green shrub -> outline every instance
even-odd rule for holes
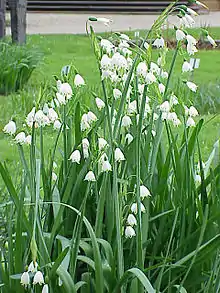
[[[4,95],[9,93],[18,91],[18,90],[23,88],[23,87],[28,81],[33,71],[37,66],[42,57],[36,49],[33,49],[28,46],[24,45],[24,46],[13,45],[6,42],[0,42],[0,94]]]

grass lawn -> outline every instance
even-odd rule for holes
[[[1,110],[2,114],[0,118],[0,131],[8,120],[12,117],[16,117],[21,115],[25,116],[23,102],[24,95],[28,95],[29,99],[29,106],[26,107],[28,112],[30,110],[32,103],[41,83],[47,83],[51,84],[54,80],[53,75],[60,75],[60,71],[63,66],[73,63],[80,73],[85,79],[88,85],[82,98],[86,101],[91,97],[91,91],[100,92],[100,85],[97,67],[90,42],[88,36],[82,35],[33,35],[28,37],[28,44],[38,48],[44,53],[44,59],[32,76],[26,90],[19,95],[1,96],[0,101]],[[200,85],[208,84],[210,82],[215,82],[219,76],[220,60],[219,56],[220,52],[218,50],[206,51],[199,51],[196,57],[201,59],[200,68],[195,70],[194,77],[195,82]],[[220,117],[218,116],[210,122],[204,127],[201,139],[204,145],[202,150],[206,154],[210,151],[213,144],[219,136]],[[1,131],[0,136],[0,160],[8,159],[12,161],[15,157],[14,152],[14,146],[10,146]],[[181,66],[184,58],[179,55],[175,69],[176,75],[181,72]],[[210,30],[214,37],[220,36],[220,28],[214,28]],[[168,63],[172,57],[173,51],[168,52]],[[194,30],[192,33],[198,36],[198,30]],[[211,116],[206,116],[204,120],[209,120]],[[130,32],[131,37],[134,34]]]

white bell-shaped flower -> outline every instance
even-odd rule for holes
[[[80,128],[81,126],[81,131],[84,131],[90,129],[90,125],[88,121],[88,116],[85,112],[82,116],[81,121]]]
[[[21,282],[20,280],[21,285],[22,285],[26,287],[30,284],[30,280],[29,273],[28,272],[24,272],[21,276]]]
[[[12,135],[14,135],[16,131],[16,126],[15,122],[11,120],[12,121],[8,121],[10,122],[4,126],[3,131],[4,132],[7,134]]]
[[[110,57],[106,54],[104,54],[101,59],[100,65],[101,63],[101,69],[107,69],[111,67],[111,58],[108,58]]]
[[[187,80],[186,84],[191,91],[196,92],[197,91],[197,87],[198,87],[195,83],[188,81]]]
[[[106,160],[102,162],[101,167],[102,172],[105,172],[112,171],[112,167],[109,161],[107,160]]]
[[[85,85],[85,82],[81,75],[77,74],[76,73],[74,80],[74,84],[77,88],[78,87]]]
[[[135,236],[136,234],[134,229],[132,228],[134,227],[128,226],[125,228],[125,237],[127,238],[131,238]]]
[[[148,72],[150,73],[147,73],[145,80],[147,84],[151,84],[155,82],[157,81],[155,80],[157,80],[155,76],[152,72]]]
[[[131,206],[131,212],[135,214],[137,214],[138,206],[137,208],[137,203],[133,203]],[[140,208],[141,206],[141,212],[145,213],[146,210],[144,204],[143,206],[142,202]]]
[[[98,138],[98,143],[99,151],[103,150],[107,145],[108,147],[108,145],[107,141],[103,138]]]
[[[99,109],[97,110],[102,110],[105,106],[105,104],[103,100],[97,97],[95,100],[97,108]]]
[[[27,135],[25,140],[25,144],[30,145],[31,145],[32,140],[32,136],[31,135]]]
[[[80,164],[81,155],[79,150],[77,150],[73,151],[73,152],[70,156],[69,160],[71,160],[73,164],[74,163]]]
[[[53,126],[53,127],[55,130],[59,130],[60,129],[62,125],[60,121],[59,120],[55,120]]]
[[[45,284],[42,289],[42,293],[49,293],[49,288],[48,284]]]
[[[133,114],[137,113],[137,101],[135,100],[131,102],[130,102],[128,106],[128,114],[132,115]]]
[[[113,96],[115,100],[120,99],[122,95],[122,93],[119,89],[115,88],[114,90],[113,88]]]
[[[121,126],[127,128],[129,128],[132,124],[131,118],[129,116],[125,115],[124,117],[123,115]]]
[[[195,54],[197,51],[198,53],[198,51],[195,45],[187,44],[187,51],[190,56]]]
[[[188,72],[193,71],[193,69],[190,63],[186,61],[185,60],[182,66],[182,70],[183,74],[184,72]]]
[[[44,279],[43,275],[41,271],[37,271],[34,276],[33,283],[33,285],[39,284],[40,285],[44,284]]]
[[[26,136],[24,132],[22,132],[18,133],[15,137],[15,141],[17,144],[21,144],[21,145],[25,143],[26,141]]]
[[[28,114],[26,118],[26,122],[29,127],[32,127],[33,125],[33,124],[35,117],[35,107],[33,107],[29,114]]]
[[[189,117],[186,122],[186,127],[195,127],[196,123],[195,125],[195,122],[192,117]]]
[[[95,114],[91,111],[90,110],[87,114],[87,121],[89,124],[98,120],[98,119]]]
[[[133,136],[129,133],[127,133],[125,137],[125,141],[127,141],[128,146],[133,140]]]
[[[141,76],[145,78],[147,73],[148,68],[145,62],[140,62],[137,67],[136,71],[138,76]]]
[[[90,145],[88,140],[89,139],[86,138],[82,139],[82,144],[83,156],[85,159],[89,158],[89,145]]]
[[[213,47],[216,47],[217,45],[214,39],[209,35],[208,34],[207,38],[210,43]]]
[[[53,108],[49,108],[48,110],[48,114],[47,115],[50,121],[54,122],[55,121],[58,119],[58,114],[56,112]]]
[[[96,181],[95,174],[94,175],[93,171],[89,171],[86,175],[84,179],[85,181],[94,182]]]
[[[28,272],[35,273],[37,272],[38,264],[36,261],[32,261],[29,265],[28,268]]]
[[[197,110],[194,106],[192,106],[190,107],[188,112],[189,116],[194,117],[198,116],[199,114]]]
[[[165,90],[165,87],[161,82],[158,86],[159,92],[162,94],[164,94]]]
[[[60,105],[65,105],[66,103],[66,99],[64,95],[60,93],[56,93],[56,96],[57,100]]]
[[[68,99],[70,99],[72,95],[72,89],[69,83],[63,83],[60,87],[60,94],[64,96]]]
[[[163,48],[165,46],[165,42],[163,38],[162,37],[155,39],[155,40],[152,45],[158,48]]]
[[[150,197],[151,195],[151,194],[147,187],[143,185],[141,185],[140,188],[140,196],[142,200],[147,197]]]
[[[184,40],[186,37],[185,33],[181,30],[179,29],[177,29],[176,32],[176,40],[179,41]]]
[[[158,76],[159,74],[161,69],[160,68],[156,63],[152,62],[150,64],[150,72],[154,74],[155,72]]]
[[[123,152],[119,149],[121,148],[116,148],[115,151],[115,161],[118,162],[126,160],[125,159]]]
[[[133,226],[132,227],[137,225],[137,221],[134,215],[133,214],[129,214],[127,219],[127,223],[129,226]]]
[[[168,113],[170,110],[170,105],[169,101],[165,101],[160,105],[159,109],[160,107],[160,111]]]
[[[55,172],[52,172],[52,181],[57,181],[57,177],[58,178]]]

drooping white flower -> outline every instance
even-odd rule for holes
[[[127,219],[127,223],[129,226],[133,226],[132,227],[137,225],[137,221],[134,215],[133,214],[129,214]]]
[[[187,119],[186,126],[187,127],[195,127],[196,123],[195,125],[195,122],[192,117],[190,117]]]
[[[174,126],[177,127],[181,124],[181,123],[180,119],[176,118],[178,119],[173,119],[172,121]]]
[[[31,135],[27,135],[25,140],[25,144],[30,145],[31,145],[32,140],[32,136]]]
[[[165,86],[161,83],[158,85],[159,91],[161,94],[164,94],[165,90]]]
[[[58,115],[54,109],[53,108],[49,108],[48,110],[48,114],[47,115],[50,120],[50,121],[54,122],[58,119]]]
[[[152,129],[151,132],[153,137],[157,136],[156,135],[156,131]]]
[[[108,145],[107,141],[103,138],[98,138],[98,143],[99,151],[103,150],[107,145],[108,147]]]
[[[85,112],[82,116],[81,121],[80,128],[81,126],[81,131],[84,131],[90,129],[90,124],[88,122],[88,117],[86,113]]]
[[[97,108],[99,109],[97,110],[102,110],[105,106],[105,104],[103,100],[97,97],[95,100]]]
[[[155,72],[158,76],[160,72],[160,69],[158,65],[156,63],[152,62],[150,64],[150,72],[154,74]]]
[[[197,43],[197,40],[192,36],[188,34],[187,34],[186,38],[189,45],[194,45],[194,47]]]
[[[34,274],[33,285],[39,284],[40,285],[44,284],[44,279],[43,275],[41,271],[37,271],[35,275]]]
[[[170,97],[170,107],[174,106],[172,105],[176,105],[180,102],[178,102],[178,98],[172,93]]]
[[[162,37],[155,39],[155,40],[152,45],[158,48],[163,48],[165,46],[165,42],[163,38]]]
[[[75,150],[75,152],[74,150],[70,156],[69,160],[71,160],[73,164],[74,163],[80,164],[81,155],[79,150]]]
[[[179,41],[184,40],[186,37],[185,33],[181,30],[179,29],[177,29],[176,32],[176,40]]]
[[[64,95],[59,93],[56,93],[57,101],[58,101],[60,105],[65,105],[66,104],[66,100]]]
[[[185,18],[187,21],[189,25],[189,27],[191,27],[195,24],[195,20],[188,14],[185,14]]]
[[[16,126],[15,122],[11,120],[12,121],[8,121],[10,122],[4,126],[3,131],[5,133],[10,135],[14,135],[16,131]]]
[[[216,47],[217,45],[214,39],[209,35],[208,34],[207,38],[210,43],[213,47]]]
[[[141,95],[143,95],[145,85],[143,84],[138,84],[138,93]]]
[[[135,236],[136,234],[134,229],[132,228],[134,227],[128,226],[125,228],[125,237],[127,238],[131,238]]]
[[[119,89],[115,88],[114,90],[113,88],[113,95],[115,100],[116,98],[116,100],[120,98],[121,98],[122,94],[122,93]]]
[[[111,66],[112,66],[116,69],[120,70],[121,69],[126,69],[128,66],[126,58],[118,52],[116,52],[112,57],[111,62]]]
[[[169,75],[168,76],[168,72],[162,70],[160,74],[160,75],[163,79],[167,79]]]
[[[95,114],[91,111],[90,110],[87,114],[87,121],[89,124],[98,120],[98,119]]]
[[[101,59],[100,65],[101,63],[101,69],[107,69],[111,67],[111,58],[108,58],[110,57],[106,54],[104,54]]]
[[[129,128],[132,124],[131,118],[129,116],[125,115],[124,117],[123,115],[121,126],[127,128]]]
[[[29,127],[32,127],[34,122],[35,116],[35,107],[33,107],[29,114],[28,114],[26,118],[26,122]]]
[[[53,181],[57,181],[57,176],[55,172],[52,172],[52,179]]]
[[[147,51],[149,49],[150,45],[146,42],[144,42],[144,47]]]
[[[56,83],[58,92],[59,90],[60,92],[60,88],[62,84],[61,80],[57,80]]]
[[[193,16],[197,16],[198,15],[196,11],[195,11],[189,7],[187,7],[187,13],[193,15]]]
[[[191,91],[196,92],[197,90],[197,88],[198,86],[192,82],[188,81],[187,80],[186,84]]]
[[[42,289],[42,293],[49,293],[49,288],[48,284],[45,284]]]
[[[193,45],[187,44],[187,51],[189,55],[194,55],[197,51],[198,53],[198,51],[195,45]]]
[[[143,185],[141,185],[140,188],[140,196],[142,200],[147,197],[150,197],[151,195],[151,194],[147,187]]]
[[[110,162],[108,160],[104,160],[101,165],[102,172],[105,172],[112,171],[112,168]]]
[[[137,203],[133,203],[131,206],[131,212],[135,214],[137,214],[138,208]],[[141,212],[145,213],[146,210],[144,204],[143,206],[142,202],[140,208],[141,206]]]
[[[162,121],[166,120],[168,117],[168,112],[162,112],[161,117]]]
[[[93,171],[89,171],[86,175],[84,179],[85,181],[94,182],[96,181],[95,174],[94,175]]]
[[[55,120],[53,126],[53,127],[55,130],[59,130],[60,129],[62,125],[60,121],[59,120]]]
[[[140,62],[137,67],[136,71],[138,76],[146,77],[147,71],[148,70],[147,66],[145,62]]]
[[[131,102],[130,102],[128,106],[128,114],[132,115],[133,114],[137,113],[137,101],[135,100]]]
[[[100,17],[102,18],[98,17],[100,18],[97,18],[97,22],[103,23],[105,26],[109,26],[113,21],[111,19]]]
[[[186,61],[185,60],[182,66],[182,70],[183,74],[184,72],[188,72],[193,71],[193,69],[190,63]]]
[[[18,144],[22,144],[21,145],[25,143],[26,141],[26,136],[24,132],[21,132],[17,134],[15,138],[15,142]]]
[[[152,83],[156,82],[156,78],[154,74],[150,72],[148,73],[147,74],[145,80],[147,84],[152,84]]]
[[[160,105],[159,109],[160,107],[160,111],[165,112],[167,112],[167,114],[170,110],[170,105],[169,101],[165,101]]]
[[[28,272],[24,272],[21,276],[21,282],[20,280],[21,285],[22,285],[26,287],[30,284],[30,280],[29,273]]]
[[[83,156],[86,160],[89,156],[89,145],[90,145],[88,140],[89,139],[86,138],[82,139],[82,144]]]
[[[29,265],[28,268],[28,272],[35,273],[37,272],[38,264],[36,261],[32,261]]]
[[[72,95],[72,89],[69,83],[63,83],[62,85],[61,83],[60,90],[60,94],[67,98],[68,99],[70,99]]]
[[[196,184],[200,184],[201,182],[201,176],[198,174],[196,174],[195,177],[195,182]]]
[[[76,87],[80,87],[86,84],[85,83],[85,82],[81,75],[77,74],[76,73],[74,80],[74,84]]]
[[[50,121],[48,117],[44,114],[42,110],[38,110],[35,114],[35,117],[34,117],[36,124],[37,127],[41,127],[41,126],[43,127],[50,124]]]
[[[153,120],[156,121],[159,117],[160,116],[156,113],[153,113]]]
[[[160,67],[162,64],[162,60],[163,62],[161,55],[159,58],[158,56],[157,63]]]
[[[125,158],[123,152],[119,149],[121,148],[116,148],[115,151],[115,161],[118,162],[125,160]]]
[[[45,115],[46,114],[47,115],[49,111],[49,108],[47,103],[45,103],[43,107],[43,111]]]
[[[102,39],[100,43],[100,46],[104,49],[106,49],[104,50],[108,53],[112,53],[111,52],[114,48],[114,46],[110,41],[106,39]]]
[[[197,110],[194,106],[192,106],[190,107],[188,112],[189,116],[194,117],[198,116],[199,114]]]
[[[178,119],[177,114],[174,112],[169,112],[167,116],[167,120],[172,121],[176,121],[174,120]]]
[[[127,133],[125,137],[125,141],[127,141],[128,146],[133,140],[133,136],[129,133]]]

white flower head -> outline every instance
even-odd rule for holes
[[[132,115],[133,114],[137,113],[137,101],[135,100],[131,102],[130,102],[128,106],[128,114]]]
[[[141,185],[140,188],[140,196],[142,200],[147,197],[150,197],[151,195],[151,194],[147,187],[143,185]]]
[[[28,272],[24,272],[21,276],[21,282],[20,280],[21,285],[22,285],[26,287],[30,284],[30,280],[29,273]]]
[[[22,144],[21,145],[25,143],[26,141],[26,136],[24,132],[21,132],[17,134],[15,138],[15,142],[18,144]]]
[[[26,118],[26,122],[29,127],[32,127],[33,125],[33,123],[35,120],[34,121],[35,117],[35,111],[36,111],[35,107],[33,107],[29,114],[28,114]]]
[[[102,168],[102,172],[107,172],[112,171],[112,168],[110,162],[108,160],[104,160],[101,165],[102,165],[101,168],[102,166],[101,170]]]
[[[93,171],[89,171],[86,175],[84,179],[86,181],[91,182],[95,182],[96,181],[95,174],[94,175]]]
[[[174,106],[172,105],[176,105],[180,102],[178,102],[178,98],[172,93],[170,97],[170,107]]]
[[[165,86],[161,83],[158,85],[159,91],[161,94],[164,94],[165,90]]]
[[[213,47],[216,47],[217,45],[214,39],[209,35],[208,34],[207,38],[210,43]]]
[[[163,38],[162,37],[155,39],[155,40],[152,45],[158,48],[163,48],[165,46],[165,42]]]
[[[129,128],[132,124],[131,118],[129,116],[125,115],[124,117],[123,115],[121,126],[127,128]]]
[[[25,144],[30,145],[31,145],[32,140],[32,136],[31,135],[27,135],[25,140]]]
[[[148,73],[147,74],[145,80],[147,84],[151,84],[155,82],[156,82],[157,79],[156,78],[154,74],[150,72]]]
[[[76,87],[80,87],[86,84],[85,83],[85,82],[81,75],[77,74],[76,73],[74,80],[74,84]]]
[[[159,109],[160,107],[160,111],[168,113],[170,110],[170,105],[169,101],[165,101],[160,105]]]
[[[53,181],[57,181],[57,176],[55,172],[52,172],[52,179]]]
[[[167,79],[169,75],[168,76],[168,72],[162,70],[160,74],[161,78],[166,79]]]
[[[134,229],[132,228],[134,227],[128,226],[125,228],[125,237],[127,238],[131,238],[135,236],[136,234]]]
[[[107,145],[108,147],[108,145],[107,141],[103,138],[98,138],[98,143],[99,151],[103,150]]]
[[[193,69],[190,63],[186,61],[185,60],[182,66],[182,70],[183,74],[184,72],[188,72],[193,71]]]
[[[113,88],[113,95],[115,100],[116,98],[116,100],[120,98],[121,98],[122,94],[122,93],[119,89],[115,88],[114,90]]]
[[[81,155],[79,150],[74,150],[69,159],[70,161],[71,159],[72,163],[75,163],[80,164]]]
[[[199,114],[197,110],[194,106],[192,106],[190,107],[188,112],[189,116],[194,117],[198,116]]]
[[[40,285],[44,284],[44,279],[43,275],[41,271],[37,271],[34,276],[33,283],[33,285],[39,284]]]
[[[99,109],[97,110],[102,110],[105,106],[105,104],[103,100],[97,97],[95,100],[97,108]]]
[[[137,203],[133,203],[131,206],[131,212],[135,214],[137,214],[138,208]],[[140,208],[141,206],[141,212],[145,213],[146,210],[144,204],[143,206],[142,202]]]
[[[148,68],[145,62],[140,62],[137,67],[136,71],[138,76],[146,77],[147,72]]]
[[[32,261],[29,265],[28,268],[28,272],[35,273],[37,272],[38,264],[36,261]]]
[[[187,80],[186,84],[191,91],[196,92],[197,91],[197,87],[198,87],[195,83],[188,81]]]
[[[9,123],[5,125],[4,129],[3,127],[3,132],[5,132],[5,133],[10,135],[14,135],[16,131],[16,126],[15,122],[11,120],[10,122],[9,120]]]
[[[150,72],[154,74],[155,72],[158,76],[159,74],[161,69],[159,67],[156,63],[152,62],[151,61],[150,68]]]
[[[48,117],[44,114],[42,110],[38,110],[35,114],[35,117],[34,117],[36,124],[37,127],[41,127],[41,126],[43,127],[50,124],[50,121]]]
[[[176,32],[176,40],[179,41],[184,40],[186,37],[185,33],[181,30],[179,29],[177,29]]]
[[[127,133],[125,137],[125,141],[127,141],[128,146],[133,140],[133,136],[129,133]]]
[[[80,128],[81,126],[81,131],[84,131],[90,129],[90,125],[88,121],[88,116],[85,112],[82,116],[81,121]]]
[[[114,48],[114,46],[110,41],[106,39],[102,39],[100,43],[100,46],[109,54],[111,53]]]
[[[137,221],[134,215],[133,214],[129,214],[127,219],[127,223],[129,226],[133,226],[132,227],[137,225]]]
[[[111,68],[111,58],[108,58],[110,57],[106,54],[104,54],[101,59],[100,65],[101,63],[101,69],[106,69]]]
[[[187,38],[187,43],[190,45],[194,45],[194,47],[197,43],[197,40],[192,36],[188,34],[187,33],[186,40]]]
[[[174,126],[177,127],[181,124],[181,123],[180,119],[177,118],[172,120]]]
[[[90,145],[88,140],[89,139],[86,138],[82,139],[82,144],[83,156],[85,159],[89,157],[89,145]]]
[[[189,55],[194,55],[197,51],[198,53],[198,51],[195,45],[193,45],[187,44],[187,51]]]
[[[70,99],[72,95],[72,89],[69,83],[63,83],[60,87],[60,94],[67,98],[68,99]]]
[[[89,124],[98,120],[98,119],[95,114],[91,111],[90,110],[87,114],[87,121]]]
[[[195,127],[196,123],[195,125],[195,122],[192,117],[190,117],[187,119],[186,126],[187,127]]]
[[[53,108],[49,108],[48,110],[48,114],[47,115],[50,121],[54,122],[55,121],[58,119],[58,114],[56,112]]]
[[[55,130],[59,130],[60,129],[62,125],[60,121],[59,120],[55,120],[53,126],[53,127]]]
[[[49,293],[49,288],[48,284],[45,284],[42,289],[42,293]]]
[[[119,149],[121,148],[116,148],[115,151],[115,161],[118,162],[126,160],[125,159],[123,152]]]
[[[200,184],[201,182],[201,176],[198,174],[196,174],[195,177],[195,182],[196,184]]]
[[[111,19],[105,18],[97,18],[97,22],[103,23],[105,26],[109,26],[113,21]]]
[[[66,103],[66,99],[64,95],[60,93],[56,93],[56,96],[57,100],[60,105],[65,105]]]

